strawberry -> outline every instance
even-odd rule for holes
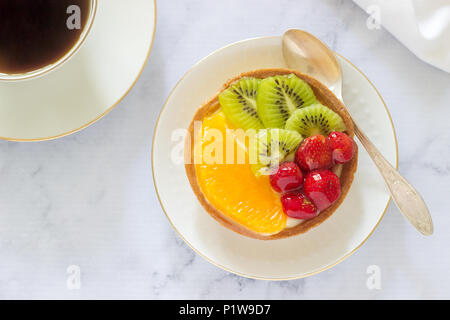
[[[335,131],[330,133],[328,137],[329,142],[332,149],[332,156],[334,163],[342,164],[349,161],[353,158],[356,148],[356,144],[349,136],[342,132]]]
[[[295,161],[303,171],[311,171],[316,169],[329,168],[332,166],[332,150],[329,143],[329,140],[322,135],[314,135],[303,140],[303,141],[297,150],[295,156]]]
[[[315,205],[304,195],[300,193],[290,192],[285,194],[281,197],[281,201],[284,212],[290,217],[298,219],[309,219],[314,218],[317,214],[317,209]]]
[[[278,168],[270,177],[270,182],[273,189],[277,192],[285,192],[294,190],[300,188],[303,184],[303,175],[301,171],[297,165],[293,162],[283,162]]]
[[[305,194],[315,205],[318,209],[320,211],[324,210],[333,204],[339,197],[341,192],[340,181],[337,175],[329,170],[316,170],[307,174],[305,178],[304,185],[303,189]]]

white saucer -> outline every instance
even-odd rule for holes
[[[278,280],[299,278],[318,273],[335,265],[350,255],[366,241],[381,220],[391,198],[378,171],[361,145],[358,167],[353,184],[344,202],[328,220],[305,234],[281,240],[264,241],[247,238],[225,228],[214,220],[201,206],[190,187],[183,164],[175,164],[171,159],[171,153],[175,145],[179,145],[179,141],[172,141],[172,133],[179,128],[187,128],[195,112],[205,100],[213,96],[226,80],[246,71],[263,68],[286,67],[282,58],[281,45],[281,37],[265,37],[237,42],[221,49],[204,58],[187,73],[176,86],[165,103],[155,130],[152,155],[154,182],[162,207],[174,228],[190,247],[207,260],[215,265],[233,273],[252,278]],[[397,164],[397,146],[395,133],[389,113],[382,99],[375,88],[363,74],[348,61],[338,55],[344,74],[344,87],[343,94],[346,105],[357,122],[391,163]]]
[[[17,82],[0,83],[0,139],[23,141],[47,140],[64,136],[82,129],[95,122],[115,107],[129,91],[137,80],[147,61],[153,41],[156,24],[156,2],[149,0],[100,0],[98,6],[95,21],[85,42],[78,53],[61,67],[40,78]]]

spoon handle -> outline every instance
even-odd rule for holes
[[[361,130],[354,121],[353,122],[355,133],[358,138],[369,154],[382,175],[389,189],[393,199],[403,215],[409,220],[416,229],[424,235],[431,235],[433,232],[433,225],[430,213],[424,201],[420,195],[408,181],[385,159],[379,151]]]

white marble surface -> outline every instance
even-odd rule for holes
[[[243,0],[221,1],[195,0],[186,1],[160,0],[158,4],[158,22],[155,40],[149,62],[142,76],[132,91],[117,108],[102,120],[79,133],[58,140],[38,143],[0,142],[0,298],[234,298],[301,299],[324,298],[450,298],[450,218],[449,214],[450,162],[450,75],[423,63],[384,30],[369,30],[366,26],[367,15],[350,1],[318,0],[299,1]],[[171,89],[182,75],[197,61],[214,50],[237,40],[266,35],[277,35],[292,27],[305,29],[315,34],[361,69],[377,87],[389,107],[398,135],[401,172],[417,187],[429,205],[435,224],[435,234],[428,238],[421,236],[402,217],[392,203],[383,220],[372,236],[354,255],[330,270],[309,278],[286,282],[270,282],[245,279],[223,271],[205,261],[186,246],[172,229],[160,207],[153,187],[150,160],[152,136],[157,116]],[[381,270],[381,290],[369,290],[366,285],[368,265],[378,265]],[[81,267],[81,289],[68,290],[66,269],[70,264]]]

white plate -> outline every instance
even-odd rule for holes
[[[286,67],[282,58],[281,45],[281,37],[265,37],[237,42],[215,52],[203,59],[188,72],[176,86],[165,103],[155,130],[153,145],[152,160],[155,187],[162,207],[174,228],[189,246],[211,263],[228,271],[251,278],[279,280],[305,277],[326,270],[343,260],[360,247],[378,225],[390,201],[390,197],[383,181],[368,155],[361,145],[358,167],[353,184],[344,202],[330,218],[317,227],[304,234],[281,240],[264,241],[247,238],[225,228],[215,221],[201,206],[190,187],[183,164],[175,164],[171,159],[171,154],[179,141],[172,141],[172,135],[178,128],[187,128],[195,112],[203,102],[214,95],[227,79],[246,71],[262,68]],[[368,79],[349,62],[338,55],[344,73],[344,87],[343,94],[346,105],[357,122],[391,163],[397,164],[397,150],[396,137],[391,119],[382,99]]]
[[[80,50],[67,63],[43,77],[25,81],[0,83],[0,138],[8,140],[31,141],[53,139],[81,130],[102,117],[121,101],[134,84],[142,71],[148,58],[153,41],[156,23],[156,8],[155,1],[143,0],[100,0],[93,26]]]

